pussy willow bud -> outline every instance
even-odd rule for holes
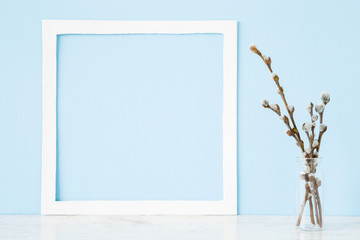
[[[315,106],[315,111],[319,113],[322,113],[323,112],[325,107],[324,103],[320,103]]]
[[[285,124],[289,124],[289,120],[287,116],[285,115],[281,116],[280,115],[280,120],[284,122]]]
[[[292,105],[288,105],[288,108],[291,113],[295,112],[294,111],[294,106]]]
[[[313,115],[311,118],[313,122],[317,121],[318,120],[318,116],[317,115]]]
[[[292,136],[292,134],[290,130],[287,130],[286,133],[288,136]]]
[[[262,104],[265,108],[270,106],[269,105],[269,104],[268,100],[264,99],[262,100]]]
[[[321,98],[323,102],[325,105],[329,102],[330,102],[330,97],[329,93],[325,92],[323,92]]]
[[[313,103],[310,103],[310,105],[306,107],[307,112],[309,112],[311,114],[313,107]]]
[[[259,55],[261,55],[261,53],[257,48],[255,44],[251,44],[250,46],[250,50],[255,53]]]
[[[320,143],[316,140],[314,140],[312,146],[314,148],[318,146],[319,144]]]
[[[321,179],[320,178],[316,178],[315,180],[318,187],[321,186]]]
[[[272,72],[271,74],[271,78],[272,77],[274,81],[278,81],[279,79],[278,75]]]
[[[271,65],[271,58],[268,56],[267,55],[263,55],[263,56],[265,60],[268,65]]]
[[[278,113],[280,114],[280,108],[278,104],[271,104],[270,108],[271,106],[271,110],[272,109]]]
[[[303,131],[308,132],[312,131],[311,130],[312,124],[310,123],[304,123],[302,127]]]
[[[323,124],[320,124],[319,129],[321,132],[325,132],[327,129],[327,125]]]
[[[300,179],[305,180],[305,174],[306,173],[302,172],[300,174]]]

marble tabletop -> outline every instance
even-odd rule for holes
[[[86,239],[102,239],[106,240],[113,239],[153,239],[159,240],[166,239],[175,240],[179,239],[186,240],[222,240],[249,239],[254,240],[258,239],[275,240],[309,239],[314,240],[320,239],[329,240],[335,239],[344,240],[360,239],[360,217],[324,217],[324,229],[320,232],[300,232],[294,227],[295,217],[279,216],[61,216],[15,215],[0,215],[0,239],[5,240],[22,239],[20,240],[43,239],[49,240],[56,239],[66,240],[69,239],[75,240]]]

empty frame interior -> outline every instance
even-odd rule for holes
[[[97,200],[223,200],[222,142],[223,86],[223,34],[121,34],[119,35],[59,35],[57,40],[57,178],[56,201]]]

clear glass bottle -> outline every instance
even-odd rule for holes
[[[296,226],[299,230],[304,231],[320,231],[323,227],[323,185],[322,158],[298,158],[298,162],[296,178]]]

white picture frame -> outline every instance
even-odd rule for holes
[[[72,20],[43,20],[42,24],[43,54],[43,121],[42,156],[42,169],[41,214],[46,215],[69,214],[88,215],[160,215],[164,214],[185,215],[237,215],[237,21],[94,21]],[[198,33],[218,33],[223,34],[223,132],[223,200],[215,201],[137,201],[56,201],[57,129],[56,125],[57,117],[57,36],[61,34],[194,34]]]

